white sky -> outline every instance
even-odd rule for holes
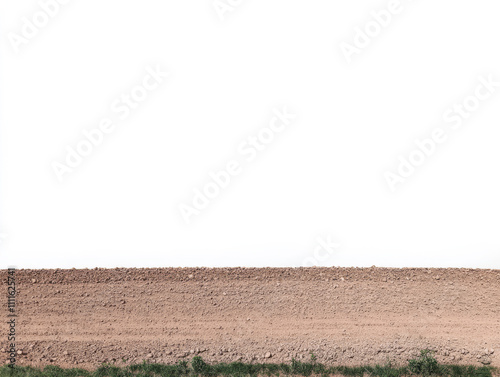
[[[243,0],[220,18],[211,1],[172,1],[74,0],[51,10],[52,18],[39,13],[48,0],[0,1],[0,229],[0,267],[15,265],[19,268],[149,266],[301,266],[307,258],[316,258],[318,266],[434,266],[500,268],[500,181],[499,177],[500,87],[480,90],[480,101],[473,98],[482,78],[500,81],[500,5],[497,0],[402,1],[383,29],[347,61],[340,46],[343,41],[353,46],[357,28],[374,27],[372,11],[384,13],[390,1],[351,1]],[[427,138],[440,127],[448,138],[392,193],[383,173],[397,173],[399,155],[406,157],[416,148],[414,140]],[[67,146],[75,147],[83,138],[82,131],[97,128],[106,117],[116,126],[80,164],[59,183],[51,163],[65,161]],[[202,190],[211,180],[209,173],[222,170],[233,159],[239,163],[239,174],[187,224],[179,212],[179,204],[191,205],[194,189]],[[283,108],[297,116],[250,160],[238,147],[268,125]],[[128,114],[112,109],[112,103],[133,89],[147,98]],[[442,120],[444,112],[467,99],[469,107],[478,108],[455,122]],[[48,22],[15,50],[10,39],[31,32],[25,22],[37,18],[38,23]],[[170,72],[153,90],[136,89],[145,79],[150,88],[154,86],[148,68]],[[318,241],[331,238],[342,244],[318,258]],[[219,7],[237,1],[220,0]]]

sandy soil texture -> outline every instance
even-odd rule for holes
[[[374,268],[224,268],[218,269],[196,268],[47,270],[17,270],[17,343],[22,352],[18,360],[19,365],[55,365],[93,368],[104,362],[121,364],[148,360],[154,362],[172,363],[199,355],[207,361],[281,362],[295,359],[307,361],[312,351],[320,362],[332,365],[343,364],[347,365],[384,363],[388,361],[404,363],[425,348],[434,349],[439,362],[500,366],[500,270],[444,269],[386,269]],[[1,338],[2,352],[7,350],[7,335]]]

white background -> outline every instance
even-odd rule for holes
[[[388,1],[273,0],[245,0],[220,19],[211,1],[175,1],[71,0],[16,53],[7,35],[21,32],[23,16],[29,19],[41,8],[38,0],[0,0],[1,43],[0,80],[0,267],[14,265],[19,268],[149,266],[299,266],[315,252],[317,236],[336,238],[342,245],[318,265],[339,266],[434,266],[500,268],[500,182],[499,178],[500,88],[455,132],[441,119],[446,109],[474,93],[479,76],[500,78],[500,5],[497,0],[401,0],[402,10],[349,64],[338,45],[343,41],[353,44],[356,27],[363,29],[374,11],[386,10]],[[210,179],[208,172],[220,170],[232,159],[243,160],[236,151],[239,144],[269,124],[273,109],[285,106],[298,117],[261,152],[202,212],[186,225],[178,210],[179,203],[190,204],[195,187],[201,189]],[[95,128],[105,116],[116,120],[117,128],[60,184],[51,166],[53,161],[64,161],[66,148],[82,140],[82,130]],[[449,139],[392,193],[383,174],[397,169],[399,155],[406,156],[415,148],[414,139],[429,137],[434,127],[446,128]],[[160,66],[171,75],[123,122],[110,109],[111,103],[143,80],[147,66]]]

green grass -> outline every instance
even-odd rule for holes
[[[269,363],[259,364],[251,364],[238,362],[230,363],[208,364],[199,356],[194,357],[191,362],[181,361],[173,365],[147,363],[137,364],[121,367],[106,364],[93,371],[76,368],[63,369],[57,366],[50,366],[40,369],[27,366],[11,368],[4,366],[0,367],[0,377],[159,377],[229,377],[284,376],[316,376],[325,377],[335,375],[340,375],[348,377],[401,377],[405,376],[468,377],[491,377],[495,368],[455,365],[443,365],[438,363],[430,351],[424,349],[418,359],[409,360],[407,366],[395,367],[390,364],[383,365],[350,367],[342,366],[326,366],[316,362],[316,357],[311,353],[311,362],[301,362],[294,360],[290,363],[273,364]]]

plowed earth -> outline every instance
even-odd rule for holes
[[[309,360],[311,351],[317,356],[317,361],[330,365],[384,364],[389,360],[399,365],[416,356],[421,348],[435,349],[437,360],[447,363],[500,366],[500,270],[443,269],[325,268],[165,268],[151,269],[17,270],[17,348],[23,351],[16,364],[39,366],[53,364],[68,367],[94,368],[104,362],[120,365],[144,361],[171,363],[201,355],[206,362],[288,362],[293,358],[303,361]],[[7,360],[7,323],[1,340],[3,360]]]

